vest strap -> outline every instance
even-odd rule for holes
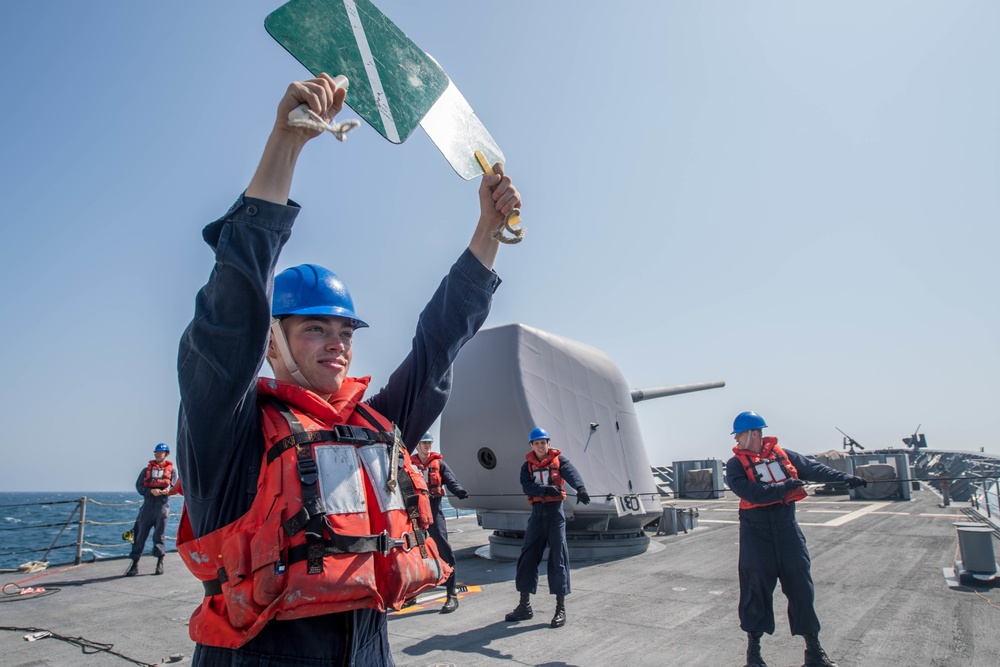
[[[390,476],[395,478],[398,484],[416,541],[422,557],[426,559],[429,555],[425,546],[424,539],[426,532],[419,528],[419,498],[408,472],[404,469],[402,460],[395,456],[391,456],[390,461],[393,468],[390,472]],[[390,443],[394,453],[404,446],[401,442],[397,442],[395,435],[391,436],[385,431],[371,413],[359,402],[355,407],[369,423],[379,425],[379,433]]]
[[[340,424],[329,430],[319,430],[294,432],[276,443],[268,450],[267,459],[268,465],[290,448],[319,442],[334,442],[347,444],[366,445],[385,441],[380,433],[374,430],[354,425]]]
[[[427,535],[427,530],[420,529],[413,532],[406,533],[400,538],[391,538],[387,531],[377,535],[359,536],[346,536],[335,534],[330,538],[323,540],[315,545],[305,544],[288,548],[287,561],[288,565],[305,560],[310,562],[317,557],[321,560],[326,556],[350,553],[379,553],[385,557],[392,549],[401,548],[407,552],[416,547],[423,548]],[[224,569],[220,568],[216,579],[202,582],[206,597],[223,594],[222,584],[229,580]]]

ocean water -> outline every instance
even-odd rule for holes
[[[0,493],[0,569],[10,569],[32,560],[46,560],[51,564],[72,563],[76,557],[76,543],[78,538],[81,498],[86,497],[85,510],[84,541],[81,556],[84,561],[127,556],[131,549],[131,543],[123,540],[122,534],[132,528],[141,504],[141,498],[136,492],[110,492],[98,493],[70,492],[50,493]],[[168,551],[175,551],[174,542],[183,499],[174,496],[170,501],[170,514],[166,531]],[[152,535],[146,541],[145,553],[150,555],[152,548]]]
[[[28,561],[47,560],[51,565],[75,562],[81,499],[86,497],[83,547],[81,553],[83,561],[129,556],[132,543],[122,540],[122,534],[132,528],[141,506],[141,498],[136,492],[74,493],[0,493],[0,569],[14,569]],[[183,502],[182,497],[175,496],[170,499],[170,513],[166,530],[168,551],[175,551],[175,538]],[[469,514],[475,511],[452,509],[445,497],[442,505],[446,517]],[[145,544],[144,554],[149,555],[152,549],[152,530]]]

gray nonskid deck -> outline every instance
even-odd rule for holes
[[[440,603],[425,593],[418,608],[391,616],[389,625],[394,657],[399,667],[438,665],[535,665],[560,666],[651,665],[718,666],[743,665],[744,638],[736,614],[738,537],[735,500],[676,502],[699,508],[699,528],[685,535],[655,538],[647,554],[611,562],[573,562],[567,626],[549,629],[555,598],[547,594],[543,562],[539,595],[533,596],[534,620],[509,625],[502,617],[518,603],[513,581],[515,564],[477,557],[489,537],[471,517],[449,520],[449,531],[458,557],[458,581],[482,588],[462,596],[460,609],[449,615],[438,614]],[[846,498],[812,497],[799,503],[799,517],[811,551],[824,648],[841,667],[909,666],[994,667],[1000,663],[1000,589],[950,589],[941,573],[955,558],[957,543],[953,522],[968,520],[959,507],[937,508],[937,496],[922,490],[909,502],[850,502]],[[36,627],[116,645],[114,650],[149,664],[177,652],[190,657],[193,647],[187,636],[186,619],[201,597],[201,585],[187,573],[176,554],[168,554],[166,575],[152,576],[153,558],[143,558],[138,578],[121,578],[126,561],[107,561],[32,575],[0,575],[0,582],[62,589],[52,596],[0,602],[0,626]],[[28,643],[18,631],[0,633],[0,664],[15,666],[79,665],[99,667],[130,664],[111,655],[82,655],[79,649],[51,638]],[[789,635],[781,590],[775,593],[777,632],[763,639],[764,656],[772,667],[802,665],[802,640]]]

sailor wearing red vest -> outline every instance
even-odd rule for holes
[[[288,124],[289,113],[304,105],[328,122],[343,108],[347,82],[324,75],[289,86],[278,107],[276,120],[250,186],[223,217],[204,228],[203,236],[216,255],[209,281],[198,293],[193,320],[182,336],[177,364],[181,396],[177,452],[184,471],[185,509],[178,532],[178,551],[205,588],[205,599],[192,616],[188,631],[197,643],[192,662],[197,666],[394,665],[388,641],[386,609],[399,607],[407,597],[444,580],[449,575],[426,531],[431,516],[426,487],[400,443],[415,443],[440,414],[450,393],[452,361],[485,320],[499,279],[491,269],[500,243],[492,235],[521,199],[500,165],[479,186],[480,217],[471,241],[420,315],[410,351],[384,387],[365,399],[369,378],[349,378],[355,331],[368,325],[357,315],[349,290],[335,274],[319,265],[303,264],[274,276],[275,265],[300,207],[288,199],[296,160],[304,146],[321,132]],[[407,279],[399,269],[408,259],[393,256],[391,243],[370,253],[371,267],[381,282]],[[326,233],[343,253],[361,253],[349,245],[350,231],[341,226]],[[348,168],[337,183],[335,198],[351,193]],[[275,378],[256,378],[265,357]],[[423,212],[425,203],[414,202],[413,211]]]
[[[742,629],[748,633],[747,667],[767,667],[760,652],[760,640],[763,633],[773,634],[775,629],[772,596],[777,580],[788,600],[788,616],[792,634],[805,636],[805,667],[836,667],[823,650],[818,639],[820,624],[814,608],[814,590],[806,541],[795,519],[795,501],[806,497],[803,481],[845,482],[852,488],[868,485],[864,479],[847,475],[779,446],[776,437],[762,437],[762,429],[768,426],[760,415],[749,411],[737,415],[732,432],[737,444],[733,449],[735,455],[727,463],[727,485],[740,499],[740,542],[739,569],[740,591],[739,613]]]
[[[554,628],[562,627],[566,623],[565,596],[570,593],[570,563],[565,531],[566,521],[562,503],[567,496],[564,486],[568,485],[577,490],[577,504],[590,504],[590,499],[581,476],[569,460],[557,449],[551,448],[549,434],[544,428],[535,427],[529,435],[530,450],[520,472],[520,484],[532,507],[516,569],[516,589],[520,594],[519,604],[504,620],[511,622],[531,619],[533,615],[529,596],[537,591],[538,568],[547,545],[549,549],[547,577],[550,594],[556,595],[556,610],[550,626]]]
[[[456,589],[455,557],[448,541],[447,524],[441,507],[445,488],[459,499],[466,499],[469,494],[462,486],[439,453],[430,451],[434,441],[431,433],[426,433],[417,445],[416,456],[412,459],[414,466],[423,476],[428,488],[433,521],[428,531],[437,546],[442,559],[451,567],[452,571],[446,583],[447,597],[440,613],[450,613],[456,610],[459,605]]]
[[[173,490],[178,480],[173,464],[167,458],[170,451],[169,446],[164,443],[158,443],[153,450],[154,457],[140,473],[136,482],[136,490],[144,499],[132,531],[133,541],[130,557],[131,563],[123,576],[131,577],[138,574],[138,566],[150,529],[153,528],[153,555],[158,559],[154,574],[159,575],[164,572],[165,540],[165,531],[169,513],[169,496],[176,494]]]

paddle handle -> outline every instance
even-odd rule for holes
[[[491,176],[495,173],[491,166],[487,161],[485,157],[481,151],[477,150],[474,153],[476,159],[486,175]],[[506,217],[506,223],[512,227],[518,225],[521,221],[519,211],[515,209]]]

